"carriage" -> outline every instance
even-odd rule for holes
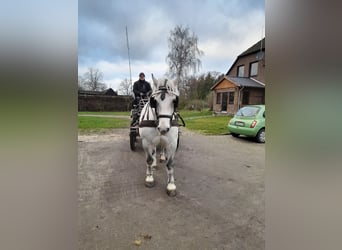
[[[130,139],[130,147],[133,152],[136,148],[137,138],[139,135],[139,120],[141,113],[142,110],[146,103],[148,103],[149,100],[147,96],[144,96],[139,100],[138,105],[134,106],[132,110],[131,111],[131,116],[130,114],[131,119],[131,123],[129,135]],[[132,124],[132,122],[134,119],[136,123]]]

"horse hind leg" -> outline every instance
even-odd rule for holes
[[[160,163],[164,163],[166,160],[167,159],[165,155],[165,148],[163,147],[161,147],[160,158]]]

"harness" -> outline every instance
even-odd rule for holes
[[[152,94],[148,103],[149,107],[153,110],[153,107],[155,111],[155,115],[157,119],[150,120],[149,118],[149,114],[148,110],[150,109],[145,109],[145,113],[143,115],[144,119],[146,116],[147,120],[143,120],[139,123],[139,127],[157,127],[159,123],[159,118],[169,118],[171,127],[174,126],[184,126],[185,128],[185,123],[182,117],[181,116],[176,110],[178,106],[178,94],[168,86],[166,86],[166,84],[167,80],[165,80],[164,86],[160,86],[157,91],[156,91]],[[158,114],[157,109],[157,103],[155,99],[155,96],[161,94],[161,99],[164,100],[165,96],[166,93],[170,93],[174,95],[176,95],[176,99],[174,102],[174,111],[171,115],[163,114]],[[179,118],[183,124],[179,124],[178,122]],[[147,116],[146,114],[147,111]]]
[[[164,118],[170,118],[171,120],[171,127],[178,126],[176,127],[184,126],[184,127],[186,126],[184,121],[180,114],[176,112],[175,112],[171,115],[173,116],[168,116]],[[139,123],[139,127],[157,127],[159,122],[158,118],[157,120],[143,120]],[[178,123],[179,119],[181,120],[182,124],[180,124]],[[160,117],[161,116],[157,117],[160,118]]]

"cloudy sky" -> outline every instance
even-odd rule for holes
[[[158,77],[162,77],[168,69],[165,59],[169,51],[167,40],[172,29],[178,25],[186,26],[197,35],[199,41],[198,46],[205,54],[201,57],[202,65],[199,74],[214,71],[221,73],[226,73],[238,54],[250,47],[264,36],[265,21],[265,5],[264,0],[103,0],[99,1],[87,0],[78,1],[79,8],[78,33],[79,34],[78,43],[79,75],[83,75],[89,67],[98,68],[104,75],[104,81],[108,86],[118,91],[121,80],[130,78],[126,37],[126,25],[128,30],[132,76],[132,82],[137,81],[139,72],[145,72],[147,80],[151,80],[151,73]]]

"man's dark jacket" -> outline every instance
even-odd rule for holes
[[[135,98],[140,97],[140,93],[143,93],[145,96],[148,92],[152,92],[151,86],[150,85],[147,81],[143,80],[139,80],[135,82],[133,86],[133,90]]]

